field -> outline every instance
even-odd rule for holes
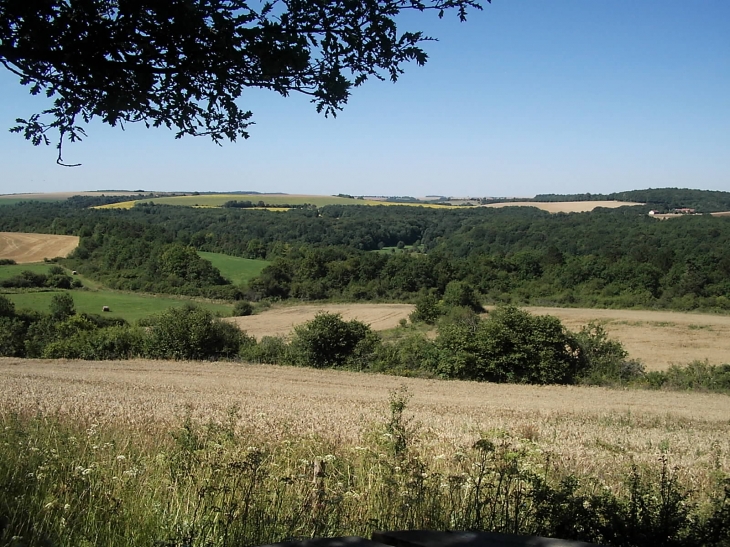
[[[679,312],[527,307],[532,314],[547,314],[557,316],[567,328],[577,331],[592,320],[603,324],[611,337],[621,341],[629,353],[629,357],[641,360],[647,370],[665,370],[672,364],[683,365],[695,360],[706,360],[713,365],[730,363],[730,316]],[[374,330],[385,330],[397,327],[401,319],[407,319],[414,306],[403,304],[323,304],[280,307],[275,307],[255,316],[229,318],[249,334],[259,339],[263,336],[288,336],[295,326],[312,319],[319,310],[342,314],[345,320],[357,319],[371,325]]]
[[[98,427],[126,424],[132,427],[153,427],[156,423],[177,424],[188,406],[196,419],[221,423],[232,404],[240,406],[239,424],[268,439],[318,435],[354,447],[371,424],[383,420],[390,391],[404,385],[413,397],[409,409],[418,423],[423,450],[432,457],[470,446],[480,437],[504,434],[527,443],[575,470],[611,484],[634,463],[654,465],[663,454],[679,468],[683,479],[703,490],[713,473],[730,471],[730,396],[693,393],[624,391],[585,387],[508,385],[400,378],[380,375],[271,366],[222,363],[147,361],[109,362],[45,361],[0,358],[0,404],[3,410],[24,410],[33,413],[61,413],[86,424],[91,416]]]
[[[28,263],[39,262],[46,258],[65,257],[79,245],[79,237],[75,236],[6,232],[0,232],[0,258],[12,259],[19,263]]]
[[[721,315],[659,311],[650,311],[529,307],[525,309],[535,314],[549,314],[559,317],[565,326],[576,331],[590,321],[597,321],[603,324],[610,336],[621,341],[629,353],[629,357],[641,360],[645,365],[647,370],[665,370],[672,364],[686,364],[694,360],[706,360],[713,365],[730,363],[730,316]]]
[[[341,313],[344,320],[356,319],[370,325],[373,330],[385,330],[397,327],[401,319],[407,319],[414,307],[408,304],[322,304],[320,305],[307,305],[283,307],[276,307],[254,316],[236,317],[228,320],[236,323],[240,328],[258,339],[264,336],[287,336],[293,329],[297,325],[313,319],[317,312],[324,311],[331,313]]]
[[[203,252],[197,253],[203,258],[211,262],[214,267],[218,268],[223,276],[237,286],[259,275],[262,270],[270,263],[264,260],[258,260],[235,257],[219,253]]]
[[[0,281],[13,277],[19,274],[23,271],[29,271],[40,274],[47,274],[49,269],[52,264],[44,263],[27,263],[29,264],[0,265]]]
[[[76,310],[79,313],[102,314],[102,306],[109,306],[110,312],[103,315],[122,318],[130,322],[158,313],[162,312],[171,307],[178,307],[190,302],[190,299],[161,296],[134,294],[101,289],[103,290],[82,290],[6,293],[5,296],[15,303],[16,309],[27,309],[47,313],[52,296],[66,291],[73,297]],[[199,305],[213,312],[226,316],[231,316],[232,305],[207,302],[198,302]]]
[[[225,203],[232,200],[241,201],[251,201],[255,203],[262,201],[270,205],[287,204],[291,205],[310,204],[320,207],[327,205],[401,205],[420,206],[432,208],[449,208],[449,206],[436,205],[427,203],[396,203],[371,200],[364,200],[338,197],[334,196],[285,194],[215,194],[192,196],[194,195],[157,198],[123,202],[100,206],[97,208],[130,208],[139,203],[149,203],[198,207],[220,207]]]
[[[624,206],[636,206],[642,204],[633,202],[607,201],[578,201],[574,202],[508,202],[483,205],[485,207],[498,208],[516,206],[535,207],[548,212],[553,213],[587,212],[599,207],[612,208],[616,208]]]

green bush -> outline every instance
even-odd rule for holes
[[[253,307],[251,303],[247,301],[238,301],[234,306],[232,314],[234,316],[249,316],[253,314]]]
[[[295,335],[290,347],[294,364],[319,368],[343,367],[372,350],[377,338],[372,336],[372,332],[369,326],[357,320],[344,321],[340,314],[320,312],[310,321],[295,327]]]
[[[444,305],[451,307],[466,307],[478,313],[484,311],[476,290],[471,284],[463,281],[451,281],[446,286],[443,298]]]
[[[264,336],[258,344],[254,338],[250,338],[249,343],[244,343],[241,348],[239,356],[243,360],[256,363],[275,364],[283,364],[287,362],[288,348],[286,341],[282,337],[272,336]]]
[[[179,308],[172,308],[154,318],[151,322],[150,332],[146,339],[146,353],[149,357],[161,359],[192,360],[227,358],[237,356],[246,338],[245,334],[233,324],[222,321],[212,315],[209,311],[193,305],[187,305]]]
[[[0,317],[14,317],[15,313],[15,304],[11,300],[4,296],[0,294]]]
[[[434,324],[441,313],[438,300],[435,295],[428,293],[422,293],[418,298],[416,302],[414,311],[409,316],[412,323],[423,322],[427,324]]]
[[[584,383],[595,385],[601,385],[630,382],[642,377],[644,373],[644,367],[637,360],[627,360],[628,353],[619,341],[608,338],[608,334],[601,324],[590,322],[576,334],[576,339],[581,349],[582,355],[586,362],[586,366],[581,379]]]
[[[144,329],[125,326],[115,326],[88,331],[82,331],[68,338],[64,338],[50,343],[43,349],[43,358],[59,358],[97,360],[126,359],[134,358],[143,354],[145,345],[145,333]]]
[[[49,310],[52,318],[57,321],[61,321],[75,314],[75,306],[73,298],[69,293],[62,293],[53,296],[49,306]]]
[[[557,318],[550,316],[534,316],[513,306],[504,306],[491,312],[489,318],[483,321],[476,317],[471,320],[442,322],[439,327],[439,334],[436,343],[440,353],[437,371],[443,377],[498,382],[547,384],[559,384],[572,383],[585,366],[578,344]]]

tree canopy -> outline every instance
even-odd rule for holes
[[[52,100],[50,107],[27,118],[19,118],[11,131],[20,133],[35,145],[56,143],[59,163],[63,164],[62,147],[65,141],[73,142],[86,136],[83,125],[97,118],[112,126],[135,122],[174,129],[177,139],[185,135],[208,135],[215,143],[247,137],[253,113],[236,102],[247,88],[263,88],[286,96],[293,92],[308,94],[319,112],[332,116],[345,105],[353,88],[372,78],[397,80],[406,62],[426,63],[427,55],[420,45],[431,38],[418,31],[399,31],[396,19],[405,10],[444,12],[453,8],[464,21],[469,8],[482,9],[475,0],[270,0],[255,3],[243,0],[172,0],[161,3],[147,0],[46,0],[42,2],[0,0],[0,62],[36,95],[42,93]]]

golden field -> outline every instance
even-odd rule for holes
[[[383,421],[390,391],[404,385],[412,396],[408,409],[418,423],[421,450],[434,457],[470,446],[482,436],[505,436],[543,452],[573,470],[611,484],[634,463],[653,465],[664,455],[681,470],[682,480],[702,490],[717,472],[730,472],[730,397],[720,395],[634,390],[613,390],[589,387],[509,385],[401,378],[382,375],[273,366],[226,363],[149,361],[145,360],[99,362],[26,360],[0,357],[0,409],[5,413],[12,411],[64,415],[81,423],[149,430],[178,424],[187,407],[200,421],[223,421],[230,406],[240,406],[239,424],[269,439],[317,435],[341,444],[355,446],[371,424]]]
[[[578,212],[589,212],[599,207],[610,208],[616,208],[624,206],[635,206],[643,204],[633,202],[608,201],[576,201],[572,202],[509,202],[484,205],[482,207],[498,208],[519,206],[530,207],[535,207],[548,212],[552,213],[565,212],[563,213]]]
[[[65,257],[79,245],[79,237],[73,236],[28,233],[0,232],[0,258],[12,259],[19,263],[28,263],[41,262],[44,258]]]

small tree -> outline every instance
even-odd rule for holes
[[[341,314],[320,312],[310,321],[295,328],[295,337],[291,345],[292,358],[296,364],[318,368],[326,368],[341,367],[347,364],[359,354],[366,353],[368,349],[362,345],[374,346],[376,339],[369,326],[357,320],[343,321]]]
[[[422,322],[433,325],[440,314],[438,299],[433,294],[427,293],[422,293],[418,298],[416,302],[415,309],[409,316],[413,323]]]
[[[57,321],[62,321],[75,314],[76,312],[73,297],[67,293],[62,293],[53,296],[50,303],[49,310],[53,319]]]
[[[476,289],[470,284],[463,281],[452,281],[447,284],[444,294],[443,301],[445,305],[452,307],[464,307],[469,308],[477,312],[482,312],[484,309],[480,301]]]
[[[0,317],[5,317],[12,318],[15,314],[15,306],[13,302],[6,297],[0,294]]]

